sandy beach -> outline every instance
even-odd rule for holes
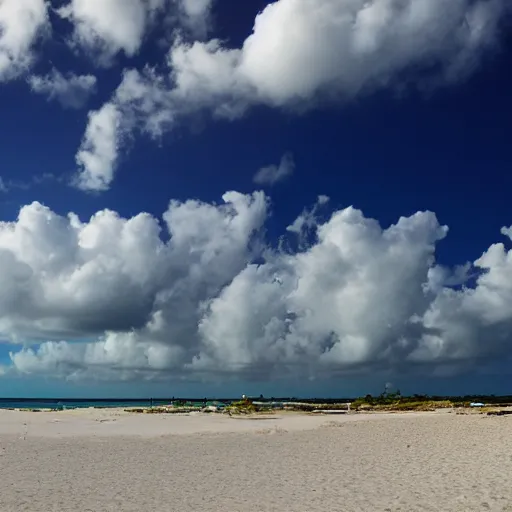
[[[335,511],[512,511],[512,439],[512,417],[488,417],[484,415],[457,415],[453,413],[359,414],[332,417],[294,414],[279,414],[269,419],[236,419],[221,415],[136,415],[117,410],[89,410],[40,413],[0,410],[0,511],[5,512],[116,512],[221,511],[225,512],[274,511],[306,512]]]

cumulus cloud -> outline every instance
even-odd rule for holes
[[[48,100],[57,100],[63,107],[79,109],[83,107],[87,102],[90,96],[96,92],[96,77],[92,75],[77,75],[73,73],[63,74],[54,68],[52,72],[44,76],[34,75],[28,78],[28,82],[33,92],[47,96]]]
[[[312,214],[307,228],[315,233],[308,244],[293,251],[267,245],[263,235],[270,204],[262,192],[246,195],[228,191],[219,205],[195,201],[171,201],[161,221],[144,212],[128,220],[109,210],[100,211],[85,223],[72,213],[63,218],[37,202],[22,208],[16,221],[0,223],[0,338],[26,346],[11,353],[12,371],[77,379],[164,379],[219,375],[259,379],[287,375],[308,377],[370,371],[404,371],[413,368],[435,371],[466,369],[481,362],[507,359],[512,343],[512,254],[500,242],[491,246],[472,265],[479,273],[474,286],[453,286],[449,283],[456,273],[435,263],[435,247],[449,232],[431,212],[419,212],[385,228],[352,207],[336,211],[324,222]],[[300,237],[301,228],[287,235]]]
[[[133,70],[125,72],[122,83],[118,88],[112,101],[105,103],[99,110],[90,112],[87,128],[80,147],[76,155],[76,161],[78,165],[78,172],[74,182],[77,187],[85,191],[103,191],[109,188],[119,161],[119,157],[123,139],[136,129],[146,133],[155,138],[161,136],[165,130],[174,123],[174,117],[167,92],[158,76],[147,68],[144,73]]]
[[[43,36],[50,31],[47,4],[44,0],[1,0],[0,5],[0,81],[7,81],[18,77],[29,70],[35,58],[34,46],[38,38]]]
[[[69,4],[65,5],[57,11],[59,15],[73,23],[74,29],[72,43],[83,48],[101,60],[102,64],[109,64],[113,57],[122,50],[127,56],[133,56],[139,51],[149,24],[153,18],[165,5],[165,0],[104,0],[100,1],[80,0],[71,0]]]
[[[279,165],[272,165],[260,168],[253,178],[254,183],[261,185],[267,185],[271,186],[290,177],[293,173],[295,169],[295,162],[291,153],[285,153],[282,157]]]
[[[190,30],[192,34],[199,38],[202,38],[206,36],[209,30],[211,23],[211,13],[213,4],[213,0],[178,0],[178,7],[180,11],[180,20],[183,26]]]
[[[201,300],[218,293],[252,258],[254,237],[265,220],[267,201],[262,192],[247,196],[232,192],[223,195],[224,204],[217,206],[191,201],[183,203],[172,201],[163,217],[169,243],[163,243],[160,236],[161,224],[147,213],[123,220],[115,212],[101,211],[84,224],[74,214],[62,218],[37,202],[21,209],[17,222],[0,224],[0,290],[0,338],[23,342],[37,339],[70,340],[99,337],[102,341],[91,345],[43,344],[39,354],[87,354],[92,350],[96,358],[112,350],[114,360],[121,343],[125,348],[131,339],[138,354],[167,354],[167,360],[155,355],[154,364],[178,364],[180,360],[174,361],[175,354],[191,359],[198,345],[193,326],[198,322]],[[12,358],[20,369],[31,351],[24,351]],[[68,365],[77,365],[73,359]],[[63,360],[59,367],[66,367]]]
[[[302,111],[324,102],[347,101],[380,88],[416,84],[422,88],[454,83],[467,77],[478,65],[484,54],[495,47],[499,40],[501,23],[511,9],[511,3],[504,0],[406,0],[398,2],[389,0],[354,0],[342,2],[338,0],[279,0],[270,4],[256,16],[253,31],[239,48],[227,48],[219,39],[190,43],[182,39],[175,40],[168,55],[166,72],[158,73],[151,69],[127,72],[121,84],[109,103],[122,112],[127,131],[139,130],[159,135],[164,131],[172,128],[177,120],[193,113],[209,110],[215,118],[234,119],[240,117],[254,104]],[[115,159],[109,165],[114,170]]]
[[[76,155],[77,164],[82,170],[76,179],[75,184],[79,189],[90,191],[98,191],[107,190],[113,178],[114,166],[118,158],[118,150],[121,133],[120,124],[121,114],[114,104],[108,103],[98,110],[90,112],[87,129],[80,148]]]
[[[70,2],[56,11],[59,15],[73,24],[74,30],[70,42],[71,46],[81,48],[94,57],[100,64],[108,66],[119,52],[123,52],[126,56],[131,57],[137,54],[156,21],[164,20],[164,26],[168,24],[172,33],[176,20],[184,33],[189,33],[196,37],[205,37],[210,26],[212,0],[88,0],[70,0]]]
[[[458,292],[445,287],[439,292],[421,319],[422,323],[429,332],[423,338],[411,357],[412,360],[424,362],[436,357],[442,357],[454,360],[472,359],[477,355],[483,358],[507,358],[510,347],[512,320],[512,251],[506,251],[503,243],[495,243],[473,264],[481,271],[475,289],[464,289]],[[462,338],[465,343],[459,343]]]

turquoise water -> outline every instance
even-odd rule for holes
[[[134,400],[96,400],[92,399],[82,400],[63,399],[59,400],[53,399],[0,399],[0,409],[55,409],[63,409],[98,407],[147,407],[151,405],[157,406],[169,404],[171,400],[152,400],[148,399]]]

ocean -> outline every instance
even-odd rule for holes
[[[0,409],[54,409],[58,410],[80,408],[128,408],[170,405],[173,401],[177,400],[189,406],[199,406],[212,401],[219,402],[227,404],[240,399],[238,398],[206,398],[202,399],[196,398],[181,398],[175,397],[163,399],[140,398],[126,399],[99,399],[91,398],[73,399],[51,398],[0,398]],[[342,399],[324,398],[305,398],[299,399],[295,397],[286,397],[266,399],[260,398],[251,398],[254,400],[261,400],[275,402],[292,402],[299,401],[311,403],[337,403],[354,401],[353,399],[341,398]]]
[[[64,399],[38,399],[28,398],[24,399],[16,398],[0,398],[0,409],[63,409],[86,408],[93,407],[97,408],[128,407],[142,407],[166,405],[170,404],[170,399],[163,400],[151,399]]]

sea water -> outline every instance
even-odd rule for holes
[[[144,399],[122,400],[124,399],[114,400],[82,399],[78,400],[70,399],[0,399],[0,409],[63,409],[86,408],[94,407],[95,408],[105,408],[142,407],[167,405],[171,402],[168,400]]]

